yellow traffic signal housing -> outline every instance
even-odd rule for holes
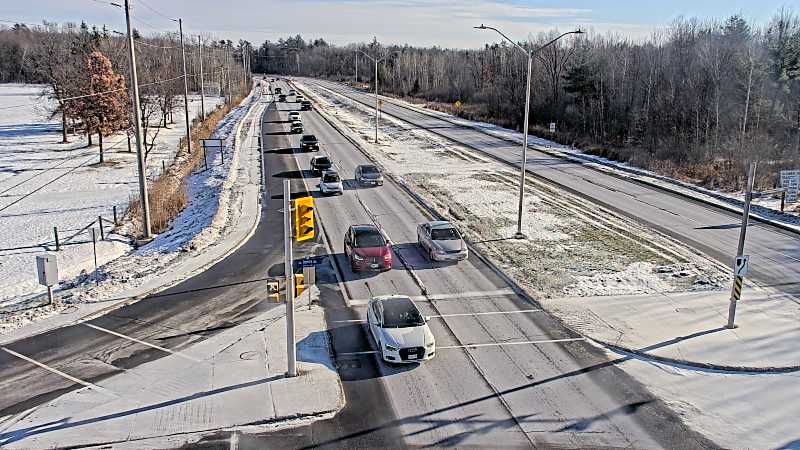
[[[305,290],[306,286],[305,284],[304,275],[303,274],[296,274],[294,275],[295,281],[294,279],[295,285],[295,297],[299,297],[301,293]]]
[[[315,238],[315,226],[314,207],[313,196],[299,198],[294,200],[295,214],[295,234],[297,242]]]

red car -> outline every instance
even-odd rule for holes
[[[344,238],[344,251],[350,262],[351,268],[353,272],[358,272],[364,270],[374,270],[378,271],[389,270],[392,268],[392,258],[391,245],[386,239],[380,229],[373,225],[365,224],[367,225],[354,225],[350,226]]]

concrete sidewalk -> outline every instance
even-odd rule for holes
[[[0,448],[47,448],[114,444],[114,448],[177,446],[199,440],[205,435],[221,430],[244,427],[268,430],[301,425],[311,421],[331,417],[344,406],[344,394],[331,358],[331,349],[322,310],[319,306],[307,307],[307,296],[301,296],[296,303],[298,377],[286,378],[285,305],[279,305],[245,323],[163,358],[141,365],[97,383],[103,390],[87,388],[71,392],[16,418],[16,423],[4,423],[0,429]]]
[[[663,361],[710,369],[762,372],[783,372],[800,371],[800,302],[793,296],[767,293],[761,289],[745,289],[743,300],[738,303],[735,329],[726,329],[730,291],[697,292],[608,297],[564,298],[543,300],[542,305],[569,326],[585,336],[612,348]]]

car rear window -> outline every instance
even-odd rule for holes
[[[377,230],[363,230],[355,234],[353,246],[357,248],[384,247],[386,243],[381,233]]]
[[[362,166],[362,173],[367,174],[371,174],[378,173],[378,171],[377,167],[369,165],[364,165],[366,166]]]
[[[317,164],[330,164],[330,159],[329,161],[328,157],[319,157],[314,159],[316,165]]]
[[[307,141],[312,141],[316,140],[316,139],[315,135],[306,135],[302,137],[302,140]]]
[[[461,238],[455,228],[439,228],[431,230],[431,238],[434,240],[457,240]]]
[[[383,301],[383,328],[394,328],[415,327],[425,325],[424,319],[410,299],[404,298],[391,298]]]

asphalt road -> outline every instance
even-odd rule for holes
[[[344,196],[321,198],[316,190],[316,178],[307,178],[308,191],[317,198],[317,210],[334,254],[321,265],[318,284],[347,401],[345,409],[331,420],[270,434],[238,436],[239,448],[399,448],[416,446],[479,448],[713,448],[712,444],[682,424],[679,418],[601,352],[583,341],[549,342],[576,337],[547,314],[514,293],[504,281],[476,257],[458,264],[430,264],[416,246],[415,224],[430,218],[398,187],[390,183],[378,188],[357,188],[350,180]],[[94,320],[89,324],[178,351],[275,305],[264,296],[264,277],[282,273],[281,181],[293,179],[293,195],[305,195],[304,176],[311,155],[296,153],[299,136],[285,135],[287,110],[298,109],[295,102],[269,109],[264,118],[262,139],[267,170],[261,220],[254,236],[238,250],[208,270],[168,290]],[[5,347],[92,383],[144,362],[162,357],[164,353],[82,324],[59,329]],[[363,325],[365,300],[371,296],[392,293],[413,294],[430,321],[439,346],[436,359],[420,365],[390,366],[378,361]],[[0,351],[0,417],[20,412],[81,386]],[[380,224],[394,243],[394,252],[406,262],[382,274],[352,274],[341,253],[343,233],[350,224],[373,222]],[[345,178],[351,178],[355,166],[367,159],[314,111],[303,115],[306,127],[317,135]],[[328,253],[323,239],[296,245],[296,256]],[[230,433],[219,433],[194,447],[229,448]],[[343,297],[335,269],[344,283]],[[420,296],[424,284],[429,295]]]
[[[345,305],[326,304],[326,316],[334,341],[335,359],[347,393],[347,408],[332,420],[278,433],[238,437],[239,448],[294,448],[298,447],[347,448],[442,447],[478,448],[713,448],[712,444],[686,427],[664,404],[615,366],[619,361],[609,361],[600,351],[582,341],[550,342],[576,336],[514,292],[497,274],[475,257],[458,264],[430,263],[416,245],[416,223],[431,219],[403,190],[391,183],[375,188],[357,187],[352,179],[355,166],[369,160],[315,112],[302,112],[306,132],[316,133],[322,144],[321,154],[330,154],[346,183],[345,195],[323,198],[316,190],[317,179],[305,171],[282,174],[300,184],[304,180],[315,197],[318,216],[328,237],[346,290]],[[365,300],[374,295],[397,293],[415,295],[424,314],[432,316],[429,324],[437,340],[437,358],[424,364],[397,366],[378,361],[364,327]],[[352,273],[342,252],[342,239],[348,225],[373,222],[381,226],[392,241],[394,253],[406,262],[385,273]],[[268,133],[262,138],[267,152],[285,154],[297,159],[301,169],[307,169],[312,153],[297,152],[299,135],[288,137]],[[359,390],[372,377],[381,383],[366,387],[377,391],[378,398]],[[296,103],[279,103],[282,116],[299,107]],[[224,434],[215,443],[228,442]],[[429,295],[421,296],[423,284]]]
[[[637,182],[624,179],[595,170],[588,166],[540,152],[531,147],[528,153],[528,171],[540,179],[569,190],[646,224],[708,254],[724,264],[731,266],[737,247],[742,216]],[[748,228],[745,253],[751,256],[748,280],[800,298],[800,235],[783,230],[751,219]],[[410,109],[389,98],[383,97],[382,113],[401,119],[411,126],[423,128],[518,167],[521,165],[521,146],[517,144]],[[305,78],[303,82],[318,85],[374,107],[374,95],[332,82]]]

